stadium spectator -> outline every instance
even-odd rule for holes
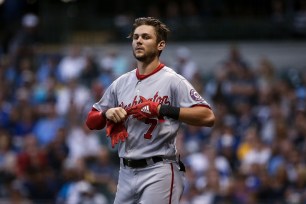
[[[50,99],[52,100],[44,104],[43,108],[42,113],[38,119],[33,129],[33,133],[37,139],[37,143],[38,142],[40,146],[46,146],[55,139],[56,135],[56,132],[61,128],[65,127],[65,126],[67,122],[64,117],[59,115],[56,110],[56,105],[54,99]]]
[[[173,66],[173,67],[177,72],[183,76],[189,81],[190,81],[193,79],[194,75],[198,73],[198,66],[194,60],[192,58],[191,51],[186,47],[182,47],[178,48],[175,54],[175,62]]]
[[[66,166],[70,168],[77,166],[80,160],[83,160],[82,163],[85,162],[86,158],[89,157],[94,157],[98,155],[101,147],[100,142],[97,135],[89,130],[85,124],[81,123],[77,123],[71,127],[67,137],[67,143],[69,150],[69,152],[66,163]]]
[[[82,53],[82,51],[80,47],[76,45],[73,45],[69,47],[68,53],[63,56],[59,63],[58,67],[60,76],[63,83],[67,83],[69,81],[73,79],[76,79],[80,77],[81,73],[85,66],[86,62],[85,58]]]

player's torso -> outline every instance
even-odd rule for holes
[[[125,143],[120,144],[119,151],[119,157],[136,158],[142,158],[160,155],[173,156],[175,153],[175,147],[174,145],[176,133],[181,122],[167,118],[162,124],[157,118],[148,119],[144,121],[140,121],[129,116],[126,121],[126,125],[129,136]],[[136,74],[132,74],[122,80],[118,81],[116,88],[116,93],[118,105],[124,108],[127,108],[139,103],[139,96],[142,96],[149,100],[163,104],[175,106],[177,105],[176,89],[177,85],[179,79],[177,75],[167,68],[162,68],[164,69],[142,80],[137,79]]]

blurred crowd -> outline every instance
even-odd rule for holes
[[[195,73],[191,79],[194,85],[212,105],[216,115],[217,122],[212,129],[187,126],[183,128],[179,136],[180,153],[183,157],[187,167],[187,177],[185,193],[182,202],[187,204],[213,203],[246,203],[250,204],[265,203],[269,204],[283,203],[289,204],[306,203],[306,74],[305,70],[290,69],[279,71],[269,59],[264,57],[259,60],[257,67],[252,67],[245,59],[237,46],[231,46],[229,50],[227,59],[223,59],[216,67],[212,76],[203,80]]]
[[[136,67],[133,60],[115,50],[110,50],[102,55],[79,46],[73,45],[54,53],[37,53],[35,37],[31,34],[38,20],[31,16],[23,22],[24,28],[7,43],[7,51],[0,54],[0,203],[54,203],[59,204],[94,203],[101,204],[112,203],[116,189],[119,164],[115,148],[111,148],[104,131],[91,131],[84,125],[85,119],[94,102],[98,101],[105,90],[115,78]],[[177,137],[178,152],[187,169],[184,193],[182,199],[182,204],[219,204],[223,203],[238,204],[277,203],[306,204],[306,71],[297,69],[280,70],[267,58],[262,58],[256,67],[246,61],[238,46],[233,45],[228,47],[228,56],[217,64],[213,72],[203,74],[201,65],[192,59],[192,51],[185,47],[178,48],[174,61],[163,62],[187,78],[210,104],[215,113],[217,121],[213,128],[206,128],[183,125]]]

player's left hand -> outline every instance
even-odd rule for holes
[[[124,142],[128,136],[128,134],[126,128],[124,124],[124,122],[116,123],[115,123],[112,121],[108,120],[106,124],[106,135],[111,138],[112,149],[115,145],[119,143],[119,141]]]
[[[141,96],[140,97],[142,103],[135,105],[128,109],[127,111],[129,115],[133,115],[133,117],[139,119],[137,120],[141,120],[149,118],[153,118],[158,117],[158,109],[159,103],[147,100],[147,99]]]
[[[119,123],[125,120],[128,115],[128,114],[124,108],[120,107],[115,107],[113,108],[109,108],[105,113],[105,117],[109,120],[113,121],[115,123]]]

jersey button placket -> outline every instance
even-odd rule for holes
[[[136,95],[138,99],[140,95],[140,91],[141,81],[138,81],[136,85]]]

